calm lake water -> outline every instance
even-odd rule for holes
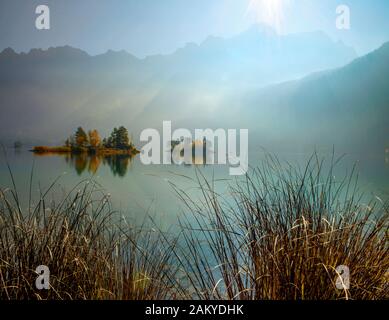
[[[140,223],[146,216],[151,214],[162,228],[168,228],[177,224],[177,219],[185,209],[174,192],[171,183],[193,195],[193,199],[200,198],[200,193],[194,180],[196,176],[196,168],[200,170],[207,178],[215,181],[215,187],[219,193],[226,193],[228,182],[234,179],[228,175],[228,166],[202,166],[154,165],[148,166],[141,164],[139,156],[132,158],[120,157],[109,157],[104,159],[84,156],[73,157],[62,155],[55,155],[37,156],[25,149],[18,150],[12,149],[6,149],[7,157],[1,151],[0,158],[0,188],[12,187],[12,183],[6,164],[6,157],[12,169],[19,195],[25,208],[28,206],[29,189],[31,170],[34,165],[32,190],[34,202],[39,198],[39,189],[44,191],[60,176],[56,185],[50,194],[49,199],[58,200],[81,181],[87,179],[92,179],[98,182],[111,197],[114,208],[127,218]],[[382,153],[375,155],[365,155],[349,154],[345,156],[338,167],[336,174],[340,177],[351,170],[356,161],[359,174],[359,185],[361,190],[366,193],[366,197],[378,196],[384,199],[388,199],[389,191],[389,154]],[[281,160],[294,164],[304,165],[311,155],[302,153],[279,153],[275,155]],[[250,166],[257,166],[265,157],[264,152],[250,152]],[[331,154],[320,154],[330,161]]]

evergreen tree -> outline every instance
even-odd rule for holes
[[[110,136],[106,141],[106,146],[110,148],[125,149],[130,147],[130,141],[128,131],[125,127],[122,126],[118,128],[114,128]]]
[[[117,148],[118,140],[118,129],[115,127],[113,130],[112,134],[111,135],[111,143],[113,148]]]
[[[82,127],[79,127],[76,132],[75,134],[75,138],[77,147],[87,147],[88,143],[88,137],[86,133],[83,129]]]
[[[130,144],[129,145],[130,140],[129,138],[128,131],[125,127],[121,126],[117,131],[116,143],[116,147],[122,149],[124,149],[129,148]]]
[[[106,139],[105,140],[105,147],[108,148],[116,148],[117,136],[117,128],[114,128],[112,132],[108,138]]]

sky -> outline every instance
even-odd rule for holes
[[[202,0],[45,0],[0,0],[0,50],[10,47],[19,52],[28,51],[32,48],[47,48],[53,46],[70,45],[84,50],[91,54],[100,54],[110,50],[125,50],[139,57],[157,54],[169,54],[189,42],[200,43],[210,36],[230,37],[240,33],[256,23],[267,23],[283,34],[321,30],[333,38],[353,47],[361,55],[373,50],[389,39],[389,0]],[[351,11],[351,30],[337,30],[336,25],[336,7],[343,4],[348,5]],[[50,9],[50,30],[37,30],[35,26],[35,8],[39,5],[48,5]]]

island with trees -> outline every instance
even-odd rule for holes
[[[31,151],[38,154],[51,153],[62,153],[100,155],[137,155],[139,152],[130,139],[128,131],[125,127],[122,126],[118,128],[114,128],[112,132],[108,138],[101,139],[101,137],[98,131],[94,129],[87,132],[81,127],[76,130],[75,134],[70,136],[65,142],[63,146],[56,147],[42,146],[36,146]]]

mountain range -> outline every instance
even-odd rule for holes
[[[160,55],[139,59],[129,53],[108,51],[105,55],[92,56],[81,50],[66,46],[46,50],[34,49],[27,53],[17,53],[9,48],[0,53],[0,139],[43,140],[56,144],[78,126],[100,129],[104,135],[113,126],[126,125],[136,137],[142,128],[160,127],[163,120],[172,120],[174,125],[192,128],[218,127],[249,128],[263,144],[284,143],[334,143],[333,135],[335,129],[339,141],[346,145],[364,146],[369,144],[380,147],[385,144],[388,131],[387,115],[389,103],[389,43],[368,55],[358,58],[354,50],[339,42],[334,42],[322,32],[282,35],[261,26],[256,26],[243,33],[228,39],[210,37],[201,44],[189,44],[169,55]]]

